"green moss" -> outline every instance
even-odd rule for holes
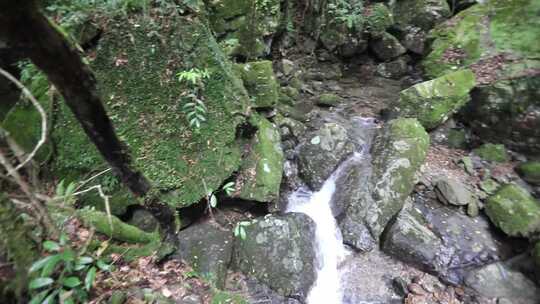
[[[386,31],[394,22],[393,16],[391,12],[385,4],[379,3],[375,3],[367,8],[366,11],[370,13],[365,17],[365,22],[367,29],[373,36],[377,36]]]
[[[249,154],[244,161],[237,179],[237,186],[240,190],[238,197],[249,200],[264,202],[272,202],[278,200],[282,176],[284,158],[281,146],[281,141],[279,131],[272,123],[262,116],[255,114],[250,120],[252,125],[258,129],[251,143],[251,149]]]
[[[500,163],[508,161],[509,157],[505,148],[504,145],[487,143],[473,150],[474,153],[483,159],[487,161],[495,162]]]
[[[448,21],[436,27],[430,34],[430,40],[433,40],[431,51],[422,62],[427,75],[433,78],[438,77],[458,68],[464,67],[477,62],[482,58],[486,58],[505,53],[511,53],[515,58],[510,62],[503,62],[504,66],[512,65],[532,59],[537,60],[540,49],[537,43],[529,43],[540,39],[540,21],[536,17],[540,11],[540,3],[535,0],[519,0],[513,1],[496,0],[481,4],[477,4],[461,12]],[[506,73],[504,68],[502,74]]]
[[[235,65],[235,70],[242,80],[247,91],[256,107],[272,107],[277,103],[279,96],[278,92],[279,86],[275,78],[271,61],[259,61],[243,64],[239,64]]]
[[[507,234],[511,236],[516,236],[529,237],[540,232],[540,202],[534,199],[526,190],[515,184],[509,184],[502,187],[492,196],[488,198],[487,203],[485,207],[486,213],[494,224]]]
[[[78,217],[82,220],[85,225],[94,227],[96,231],[106,235],[117,240],[132,243],[149,243],[160,239],[159,233],[157,231],[153,233],[145,232],[136,227],[123,222],[115,216],[111,216],[112,227],[109,221],[109,217],[106,213],[99,211],[87,209],[82,209],[77,212]]]
[[[211,304],[248,304],[247,300],[242,297],[238,295],[223,291],[216,291],[212,297]]]
[[[475,85],[475,75],[469,70],[460,70],[435,79],[417,84],[401,92],[399,100],[393,109],[399,116],[417,118],[424,127],[430,130],[435,128],[448,119],[454,113],[469,101],[469,92]]]
[[[330,93],[324,93],[326,94],[321,94],[318,99],[317,104],[327,106],[335,106],[339,104],[341,100],[340,96]]]
[[[8,261],[13,263],[13,267],[15,271],[15,279],[9,282],[7,286],[0,286],[0,300],[5,292],[13,291],[17,296],[21,296],[26,287],[28,281],[27,270],[30,266],[38,257],[38,252],[36,244],[32,241],[30,228],[25,225],[19,212],[15,210],[3,193],[0,193],[0,256],[6,256]]]
[[[529,183],[536,185],[540,185],[540,162],[538,161],[531,161],[529,162],[523,163],[519,165],[516,169],[516,170],[523,179]]]
[[[467,141],[466,132],[463,130],[450,129],[448,133],[448,146],[452,148],[461,149],[465,148]]]
[[[171,17],[156,19],[133,15],[129,19],[121,17],[111,20],[104,18],[109,26],[100,41],[96,57],[92,64],[98,79],[99,89],[119,136],[129,147],[135,167],[149,179],[162,200],[172,206],[185,206],[198,201],[206,192],[203,185],[203,179],[209,189],[215,189],[239,167],[241,154],[235,138],[237,125],[244,120],[243,116],[250,103],[240,80],[233,73],[231,64],[223,53],[203,21],[195,17]],[[101,157],[89,141],[68,109],[63,106],[59,115],[58,124],[53,135],[58,147],[58,156],[53,166],[58,175],[70,174],[75,176],[98,170],[103,164]],[[175,73],[192,68],[207,68],[211,77],[206,81],[203,96],[208,111],[206,115],[207,122],[203,123],[199,131],[191,129],[182,108],[184,101],[180,97],[185,88],[176,80]]]

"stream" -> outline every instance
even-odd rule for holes
[[[319,191],[314,192],[305,187],[301,187],[289,195],[286,212],[296,212],[308,215],[315,223],[315,241],[317,278],[308,295],[306,302],[310,304],[343,304],[342,272],[340,266],[347,256],[352,254],[343,243],[341,232],[332,213],[332,199],[336,190],[336,182],[345,170],[364,161],[369,161],[370,142],[354,138],[361,142],[357,150],[338,166],[336,170],[327,178]],[[373,129],[376,125],[375,120],[371,118],[362,118],[356,117],[352,119],[360,134],[369,129]]]

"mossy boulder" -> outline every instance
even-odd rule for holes
[[[392,6],[394,18],[397,26],[404,27],[410,25],[418,27],[424,30],[429,30],[442,21],[451,16],[450,8],[446,0],[403,0],[399,1],[395,1]]]
[[[459,13],[451,19],[439,25],[430,33],[431,51],[423,61],[422,64],[428,76],[432,78],[436,78],[456,69],[465,67],[475,64],[479,65],[478,72],[484,72],[482,66],[489,62],[496,63],[486,65],[490,70],[485,81],[490,82],[490,78],[495,79],[506,78],[511,75],[523,73],[527,70],[539,66],[538,57],[540,47],[538,43],[530,43],[540,39],[540,21],[537,17],[540,11],[540,3],[535,0],[518,0],[514,1],[492,0],[481,4],[477,4]],[[397,1],[401,3],[408,1]]]
[[[279,98],[279,86],[277,82],[273,71],[272,62],[270,61],[257,61],[255,62],[251,62],[244,64],[239,64],[235,65],[235,70],[242,80],[247,91],[250,96],[255,107],[274,107]]]
[[[513,184],[509,184],[502,187],[492,196],[488,198],[485,208],[486,213],[492,222],[504,232],[511,236],[530,237],[536,234],[540,233],[540,202],[532,197],[528,191],[517,185]]]
[[[317,100],[317,105],[324,106],[337,106],[341,101],[341,97],[335,94],[329,93],[324,93],[319,96]]]
[[[376,37],[382,35],[390,26],[394,24],[394,16],[390,10],[385,4],[381,3],[375,3],[366,7],[365,12],[365,29],[369,32],[372,37]]]
[[[107,22],[107,29],[103,33],[91,64],[98,80],[99,90],[117,134],[128,146],[134,165],[150,182],[162,201],[173,207],[187,206],[197,201],[206,194],[205,188],[215,190],[240,167],[241,153],[236,137],[237,125],[244,123],[250,102],[241,81],[234,72],[231,64],[214,39],[204,20],[194,16],[187,17],[173,15],[155,19],[140,15],[121,16],[111,19],[97,14],[96,22]],[[106,165],[66,106],[61,104],[52,136],[57,148],[52,168],[55,175],[70,180],[80,180],[87,174],[105,169]],[[191,127],[182,106],[188,101],[181,95],[190,89],[176,79],[176,73],[193,68],[207,69],[210,76],[205,81],[202,97],[207,108],[206,119],[199,129]],[[99,177],[96,182],[105,185],[109,193],[120,190],[120,183],[109,173]],[[138,201],[127,195],[120,203],[134,204]],[[118,204],[112,199],[113,208]]]
[[[538,161],[532,161],[524,163],[523,163],[516,167],[516,170],[521,177],[527,182],[534,185],[540,185],[540,162]]]
[[[399,40],[390,33],[384,32],[380,36],[375,38],[374,40],[370,41],[370,48],[377,58],[384,61],[388,61],[406,53],[406,49],[400,44]]]
[[[246,274],[253,276],[283,296],[292,296],[304,298],[315,280],[315,251],[313,241],[315,237],[315,223],[306,215],[298,213],[289,213],[281,216],[275,215],[268,215],[263,218],[253,221],[246,225],[241,226],[245,233],[244,239],[239,233],[235,241],[233,261],[235,267]]]
[[[475,85],[475,75],[469,70],[460,70],[435,79],[417,84],[400,92],[400,99],[390,108],[397,116],[417,118],[426,129],[431,130],[443,123],[453,114],[457,111],[469,101],[469,92]]]
[[[487,143],[473,150],[474,154],[475,154],[484,160],[492,162],[501,163],[509,161],[509,157],[505,148],[504,145]]]
[[[534,74],[535,69],[531,69],[529,75],[496,81],[490,84],[482,85],[471,91],[471,101],[464,106],[458,116],[463,122],[470,126],[471,130],[483,140],[495,143],[502,143],[514,150],[537,156],[540,152],[540,89],[540,69]]]
[[[281,145],[281,139],[279,131],[272,123],[262,116],[255,114],[250,120],[253,126],[257,128],[255,135],[251,140],[249,147],[249,152],[243,161],[236,182],[236,187],[237,191],[233,196],[248,200],[262,202],[275,202],[279,196],[279,192],[282,178],[284,157]]]
[[[221,45],[225,47],[228,55],[235,56],[241,56],[253,59],[265,55],[269,54],[269,48],[265,39],[270,38],[276,33],[280,25],[281,18],[280,1],[276,0],[263,1],[255,0],[221,0],[217,1],[206,1],[206,8],[211,26],[219,38]]]
[[[414,176],[424,162],[430,142],[429,136],[417,119],[401,118],[388,122],[384,129],[375,139],[373,144],[372,159],[373,172],[372,179],[373,189],[371,195],[374,203],[367,209],[366,222],[375,238],[379,237],[388,223],[404,205],[406,197],[411,193],[415,182]]]

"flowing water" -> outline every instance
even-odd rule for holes
[[[369,142],[364,141],[361,146],[360,151],[356,152],[340,165],[324,183],[319,191],[313,192],[304,187],[300,188],[291,194],[288,199],[288,203],[286,212],[297,212],[306,214],[316,223],[316,233],[317,273],[317,277],[315,282],[311,289],[307,299],[307,304],[339,304],[343,303],[343,294],[341,286],[341,276],[339,265],[349,253],[347,249],[343,244],[341,232],[332,213],[331,206],[333,197],[336,187],[336,181],[340,176],[344,169],[361,161],[365,160],[369,149]],[[373,129],[375,124],[372,119],[361,119],[359,124],[359,128]]]

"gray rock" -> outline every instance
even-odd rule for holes
[[[437,181],[435,185],[435,191],[440,201],[446,204],[454,205],[459,206],[463,206],[469,204],[473,199],[472,194],[462,182],[458,180],[445,177],[443,177]]]
[[[354,37],[347,39],[347,40],[343,45],[339,46],[338,51],[340,56],[344,58],[350,58],[358,54],[362,53],[366,50],[368,46],[368,42],[366,40],[360,39]]]
[[[512,253],[511,248],[503,243],[501,237],[493,233],[489,222],[484,216],[470,217],[454,207],[442,205],[432,198],[433,193],[421,192],[414,195],[414,203],[405,207],[384,236],[383,249],[386,253],[404,261],[418,266],[427,271],[436,274],[446,281],[456,284],[460,284],[470,268],[482,266],[497,260],[508,258]]]
[[[412,25],[427,31],[434,27],[437,24],[443,21],[447,18],[451,16],[450,8],[446,0],[401,0],[395,2],[393,13],[394,13],[394,18],[398,26],[405,26]]]
[[[401,42],[404,47],[408,50],[419,55],[423,55],[425,51],[426,36],[425,32],[421,29],[417,27],[413,26],[407,26],[404,30],[404,34],[402,35]]]
[[[159,226],[159,222],[154,216],[151,212],[144,209],[136,209],[132,214],[131,219],[127,223],[147,232],[154,232]]]
[[[253,276],[283,296],[292,296],[304,298],[315,280],[315,269],[314,265],[315,253],[313,242],[315,235],[315,224],[307,215],[296,213],[290,213],[282,216],[271,215],[255,220],[245,227],[245,238],[236,237],[234,259],[235,267],[244,273]]]
[[[231,232],[220,228],[214,223],[208,221],[195,224],[181,231],[177,236],[178,242],[178,250],[176,257],[185,261],[189,264],[204,278],[216,285],[219,289],[224,287],[228,267],[232,257],[233,237]]]
[[[508,267],[503,263],[494,263],[472,271],[468,274],[465,280],[465,284],[483,296],[491,298],[499,298],[499,303],[506,303],[501,301],[501,297],[513,304],[536,304],[540,302],[540,289],[534,283],[521,273]]]
[[[374,40],[370,42],[370,48],[379,59],[385,61],[390,60],[406,53],[406,49],[401,45],[397,38],[390,34],[385,32],[381,37]]]
[[[406,60],[403,58],[398,58],[396,60],[379,64],[376,69],[376,74],[382,77],[394,79],[399,79],[407,73],[407,68],[408,68]]]
[[[347,155],[351,154],[354,150],[354,146],[348,137],[347,130],[342,126],[336,123],[325,123],[320,129],[312,133],[304,139],[299,148],[299,171],[300,175],[307,184],[313,190],[318,190],[326,179],[330,176],[339,163],[345,159]]]

